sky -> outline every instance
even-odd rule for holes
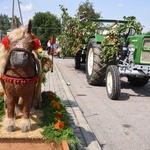
[[[117,19],[115,20],[123,19],[123,16],[135,16],[138,22],[140,22],[144,27],[143,32],[150,30],[150,0],[89,0],[89,2],[93,4],[93,9],[94,9],[96,13],[101,13],[101,16],[106,19]],[[26,25],[27,24],[29,19],[32,19],[36,12],[49,12],[55,15],[59,18],[61,17],[62,12],[59,6],[60,5],[62,5],[69,10],[66,12],[68,12],[70,16],[74,17],[80,4],[81,4],[87,1],[85,0],[19,0],[20,2],[21,12],[23,20],[24,25]],[[12,4],[13,0],[0,0],[0,14],[5,14],[9,16],[10,18],[12,15]],[[15,9],[14,14],[18,17],[20,17],[19,9],[18,4],[18,0],[15,0]]]

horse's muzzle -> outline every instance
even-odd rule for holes
[[[28,63],[29,57],[29,52],[22,50],[13,50],[12,52],[11,50],[10,57],[10,63],[13,67],[18,68],[22,68]]]

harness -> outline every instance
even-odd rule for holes
[[[37,65],[36,60],[33,54],[31,54],[32,59],[33,58],[34,63],[34,67],[36,74],[35,72],[35,76],[31,77],[26,77],[28,78],[24,77],[19,76],[21,77],[17,77],[11,76],[6,74],[7,69],[6,69],[9,63],[10,63],[10,59],[11,55],[10,54],[7,60],[4,72],[4,75],[2,77],[3,80],[7,82],[14,83],[22,83],[23,84],[34,83],[38,81],[40,77],[39,76],[37,72],[38,72],[37,69],[38,68]],[[13,50],[16,51],[20,51],[18,50]],[[27,52],[28,54],[29,56],[29,52]]]

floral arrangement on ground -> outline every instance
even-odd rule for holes
[[[63,141],[67,141],[67,142],[69,146],[72,150],[76,150],[76,145],[79,145],[81,148],[81,143],[79,139],[75,135],[73,129],[72,129],[70,124],[69,121],[68,113],[67,112],[66,107],[60,97],[56,95],[57,94],[51,91],[44,91],[40,94],[42,95],[41,109],[43,113],[43,115],[40,119],[42,120],[42,124],[41,122],[40,126],[43,130],[41,133],[45,141],[45,142],[49,143],[49,142],[54,141],[60,146]],[[5,114],[5,109],[3,99],[3,92],[0,92],[0,121],[2,121],[2,118]]]
[[[59,97],[53,92],[52,91],[48,91],[46,92],[42,92],[42,99],[41,108],[43,112],[42,123],[43,121],[42,125],[44,129],[44,130],[42,133],[43,136],[47,142],[51,141],[52,140],[56,141],[59,145],[62,141],[66,140],[68,144],[71,148],[75,150],[77,144],[81,146],[80,140],[76,137],[73,130],[70,125],[69,120],[66,109],[66,107]]]

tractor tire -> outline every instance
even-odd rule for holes
[[[101,54],[100,44],[98,44],[96,43],[94,38],[92,38],[89,42],[87,47],[86,62],[86,74],[87,82],[91,85],[96,85],[94,86],[100,85],[104,85],[104,81],[107,65],[105,64],[104,63],[101,58],[100,54]]]
[[[140,87],[145,86],[149,81],[149,79],[150,77],[146,77],[140,78],[139,77],[127,76],[128,80],[128,83],[129,81],[130,85]]]
[[[81,51],[78,51],[75,57],[75,69],[80,69],[81,65]]]
[[[118,100],[120,96],[121,88],[121,84],[119,71],[117,66],[113,65],[109,65],[111,66],[108,66],[106,73],[106,88],[108,97],[112,100]]]

